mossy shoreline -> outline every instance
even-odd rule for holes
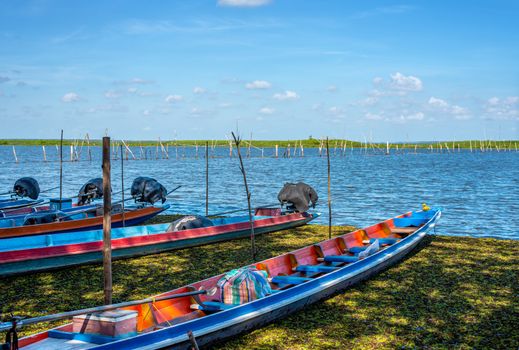
[[[504,150],[517,151],[519,146],[519,140],[479,140],[447,141],[446,140],[434,142],[400,142],[390,143],[390,148],[409,149],[428,149],[432,146],[435,150],[439,147],[453,150],[458,148],[462,149]],[[281,148],[292,147],[317,148],[324,144],[322,139],[308,138],[309,139],[291,140],[243,140],[242,147],[247,147],[249,143],[254,147],[263,148],[269,147],[272,148],[277,145]],[[173,147],[194,146],[204,147],[207,141],[211,147],[229,147],[229,140],[162,140],[161,143],[165,146]],[[60,139],[0,139],[0,145],[13,146],[52,146],[59,145]],[[365,142],[341,139],[330,139],[329,144],[330,148],[339,148],[343,147],[350,148],[358,148],[367,147]],[[124,140],[129,147],[152,146],[157,146],[159,141],[153,140]],[[64,139],[64,145],[80,145],[87,146],[86,141],[74,139]],[[369,142],[368,147],[373,148],[386,149],[386,143]],[[91,146],[101,146],[101,140],[94,139],[89,141]]]
[[[217,345],[214,349],[419,349],[517,349],[519,345],[519,249],[516,241],[435,236],[428,236],[420,246],[401,262],[372,278],[328,299],[309,306],[304,310],[264,327]],[[144,298],[216,274],[251,263],[249,239],[243,239],[212,245],[117,261],[113,264],[114,302]],[[2,278],[0,286],[0,311],[5,315],[9,310],[28,317],[100,305],[103,298],[102,265],[96,264],[16,277]],[[269,234],[256,238],[260,249],[258,259],[265,259],[327,238],[327,226],[309,225],[298,228]],[[49,326],[42,324],[23,328],[22,335],[32,334]],[[334,227],[333,234],[338,235],[354,228],[348,227]],[[157,220],[170,221],[171,217],[163,216]]]

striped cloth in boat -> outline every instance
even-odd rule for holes
[[[252,266],[243,268],[232,270],[226,274],[218,281],[217,286],[219,289],[221,302],[228,304],[241,304],[261,298],[273,292],[267,278],[268,276],[266,271],[258,270]]]

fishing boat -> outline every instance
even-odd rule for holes
[[[265,296],[245,303],[224,303],[220,293],[212,293],[215,287],[223,288],[220,283],[227,274],[215,276],[147,299],[24,320],[15,320],[0,325],[0,330],[11,330],[7,338],[15,340],[16,327],[40,322],[74,317],[72,323],[20,339],[18,345],[25,350],[58,348],[62,350],[71,349],[190,349],[195,342],[200,346],[206,346],[263,325],[301,309],[310,304],[339,292],[362,280],[366,279],[400,260],[413,250],[435,226],[442,213],[438,208],[426,211],[410,212],[355,231],[248,266],[250,270],[262,271],[267,275],[271,292]],[[103,331],[103,325],[111,331]]]
[[[89,231],[54,234],[47,234],[35,236],[0,239],[0,276],[10,275],[52,269],[81,264],[102,261],[103,231],[98,229]],[[250,235],[249,215],[232,217],[211,219],[211,226],[174,231],[170,231],[170,224],[161,224],[120,228],[111,230],[112,244],[112,257],[116,259],[149,254],[170,250],[203,245],[228,240],[246,237]],[[262,234],[292,228],[306,224],[318,216],[318,214],[300,213],[282,213],[280,208],[257,208],[253,218],[255,234]]]
[[[2,239],[15,237],[44,235],[69,232],[92,230],[102,228],[103,218],[102,207],[95,205],[90,205],[86,208],[76,207],[59,211],[34,211],[35,218],[39,215],[46,215],[55,216],[56,221],[46,223],[34,224],[27,224],[28,216],[24,214],[0,218],[0,242],[4,243]],[[155,216],[169,208],[168,204],[143,205],[139,204],[132,206],[126,206],[123,213],[122,208],[112,214],[112,227],[130,226],[139,224]]]

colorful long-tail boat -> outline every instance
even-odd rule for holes
[[[101,229],[91,231],[75,232],[0,239],[0,276],[11,275],[46,270],[87,263],[102,261],[103,233]],[[112,230],[112,258],[124,258],[201,245],[250,236],[250,224],[248,215],[235,217],[212,219],[212,226],[175,231],[168,231],[170,224],[161,224],[120,228]],[[282,214],[280,209],[272,209],[262,208],[257,210],[253,218],[255,234],[262,234],[304,225],[318,216],[318,214],[296,213]]]
[[[78,231],[92,230],[102,228],[103,217],[102,212],[102,207],[98,206],[87,206],[86,210],[81,209],[81,207],[75,207],[71,209],[72,213],[63,212],[66,214],[64,219],[52,222],[39,224],[24,224],[26,216],[22,214],[11,217],[0,218],[0,240],[6,238],[51,234]],[[124,216],[122,210],[112,215],[112,227],[132,226],[143,222],[170,208],[168,204],[163,205],[143,206],[139,205],[125,207]],[[41,214],[41,212],[36,212],[36,214]]]
[[[413,250],[435,226],[442,213],[438,208],[426,211],[410,212],[365,228],[358,230],[251,265],[249,268],[265,271],[272,290],[267,296],[239,304],[224,304],[219,293],[210,293],[224,275],[215,276],[144,300],[97,308],[5,323],[0,326],[0,330],[11,330],[10,339],[15,339],[14,334],[17,327],[38,322],[75,317],[72,323],[20,339],[19,343],[20,349],[94,349],[98,350],[121,349],[190,349],[195,341],[200,346],[206,346],[273,321],[305,307],[309,304],[330,296],[362,280],[366,279],[400,260]],[[104,325],[116,326],[109,328],[110,335],[102,331]],[[110,309],[116,309],[112,312],[94,313]],[[368,250],[373,254],[365,254]]]

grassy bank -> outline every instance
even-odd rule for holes
[[[515,241],[445,237],[431,236],[405,260],[375,277],[325,301],[320,302],[273,324],[218,345],[216,349],[297,349],[460,348],[515,348],[519,347],[518,284],[519,249]],[[128,260],[114,261],[114,302],[145,297],[250,263],[249,240],[243,239],[194,249],[188,249]],[[51,272],[3,279],[0,288],[0,305],[3,313],[13,310],[18,314],[34,316],[102,304],[102,266],[90,265]],[[258,238],[259,258],[264,259],[327,238],[327,227],[311,225],[295,229],[275,233]],[[42,329],[44,324],[23,329],[26,335]],[[343,233],[347,228],[335,227],[334,234]]]
[[[389,147],[393,150],[397,148],[414,149],[414,148],[427,149],[432,146],[435,150],[439,148],[451,150],[461,148],[465,149],[502,150],[517,150],[519,147],[519,140],[496,141],[490,140],[467,140],[465,141],[446,141],[415,143],[391,143]],[[301,145],[305,148],[316,148],[321,146],[321,140],[312,138],[301,140],[253,140],[250,144],[254,147],[262,148],[273,147],[277,145],[281,148],[292,147],[298,147]],[[0,139],[0,145],[29,146],[52,146],[59,145],[60,140],[56,139]],[[169,144],[169,147],[182,146],[205,146],[207,140],[161,140],[164,147]],[[330,139],[329,144],[331,148],[342,147],[353,148],[365,147],[365,143],[356,141],[340,139]],[[157,146],[158,142],[155,140],[143,140],[141,141],[125,141],[130,147],[149,146]],[[210,146],[228,147],[230,143],[226,140],[209,140]],[[65,139],[63,145],[81,145],[86,146],[86,142],[79,140]],[[375,148],[386,149],[386,143],[369,143],[368,147]],[[101,140],[90,140],[90,146],[101,146]],[[250,140],[243,140],[242,146],[247,147]]]

